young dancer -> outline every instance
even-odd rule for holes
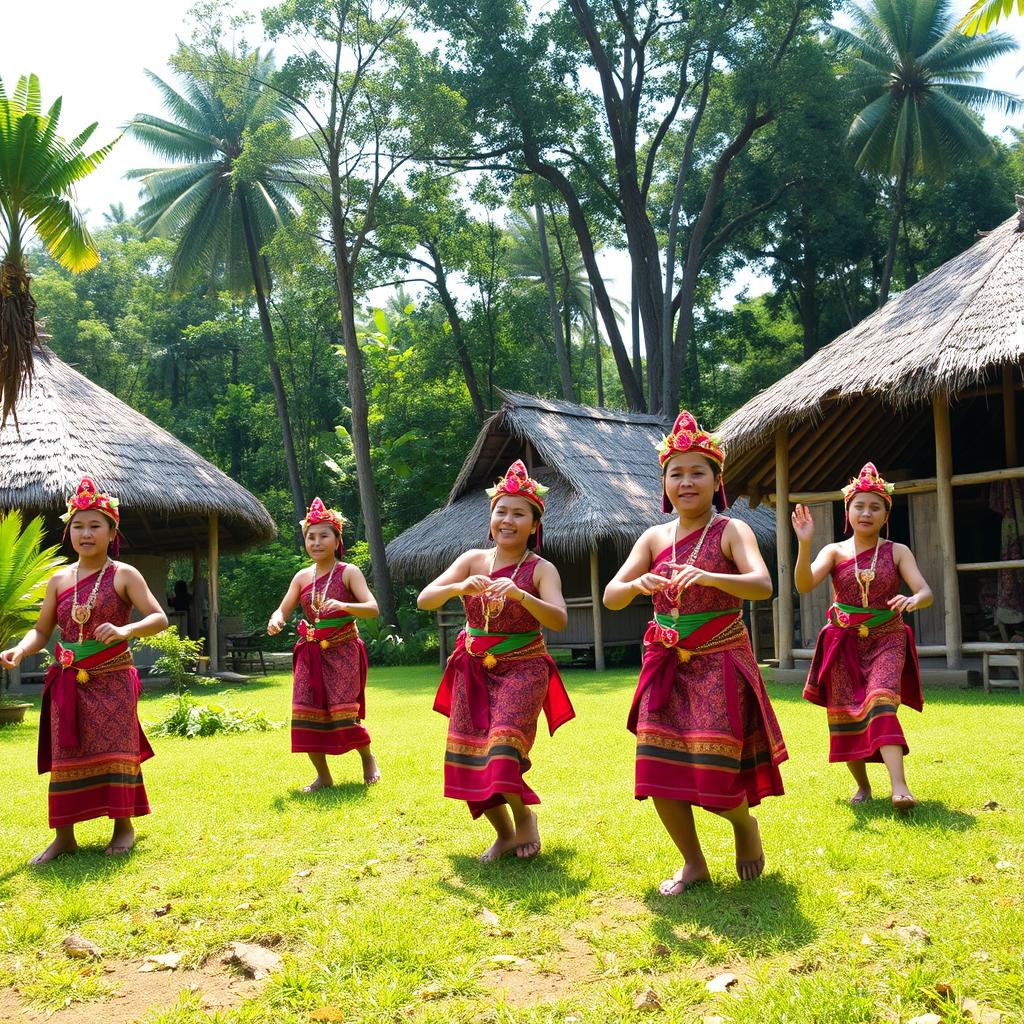
[[[903,619],[903,613],[930,606],[933,596],[909,548],[880,537],[891,512],[893,489],[869,461],[843,490],[846,518],[853,537],[824,547],[812,561],[810,554],[814,525],[808,508],[797,504],[791,518],[799,543],[794,579],[799,593],[808,593],[830,574],[833,596],[827,623],[820,632],[804,692],[805,699],[827,708],[830,741],[829,762],[846,762],[858,786],[850,802],[859,805],[873,796],[865,763],[884,761],[890,777],[893,806],[905,810],[917,805],[904,776],[903,756],[910,751],[896,714],[901,702],[921,712],[923,703],[920,674],[912,631]],[[913,593],[909,596],[899,594],[901,580]]]
[[[766,796],[783,794],[779,765],[788,756],[740,615],[742,600],[762,600],[771,596],[771,580],[750,527],[718,513],[726,506],[722,477],[724,453],[719,441],[700,429],[690,413],[683,411],[658,449],[663,476],[663,511],[677,513],[671,522],[648,528],[605,591],[604,604],[613,611],[624,608],[639,594],[652,596],[655,615],[645,635],[643,666],[627,724],[637,737],[635,798],[653,798],[658,815],[684,859],[684,865],[658,888],[663,895],[678,896],[693,884],[711,880],[695,826],[693,806],[704,807],[728,820],[734,831],[737,873],[743,881],[759,877],[766,862],[757,821],[749,812]]]
[[[532,549],[539,547],[546,489],[528,476],[524,463],[516,461],[488,493],[491,500],[490,531],[493,548],[468,550],[419,594],[418,607],[428,610],[438,609],[454,596],[463,599],[468,625],[458,636],[433,707],[450,718],[444,770],[444,795],[466,801],[474,820],[483,813],[496,831],[496,839],[479,859],[493,862],[514,849],[519,858],[536,857],[541,847],[536,814],[528,808],[541,802],[522,777],[532,764],[529,757],[542,707],[552,733],[575,715],[555,665],[547,653],[541,627],[558,631],[566,626],[567,614],[558,571]]]
[[[302,791],[313,792],[334,785],[326,756],[357,749],[361,758],[364,782],[369,786],[380,781],[380,772],[371,747],[371,736],[362,724],[366,714],[367,655],[354,620],[378,616],[378,606],[358,566],[343,562],[342,517],[338,511],[326,508],[319,497],[314,499],[302,524],[306,550],[314,565],[295,574],[282,601],[268,621],[268,635],[279,634],[300,602],[303,616],[298,625],[298,640],[293,651],[293,693],[291,735],[291,751],[307,753],[318,774]]]
[[[49,772],[49,825],[57,831],[53,842],[30,862],[37,865],[78,850],[74,826],[79,822],[102,816],[114,819],[112,839],[105,849],[108,855],[126,854],[136,841],[131,818],[150,813],[140,764],[154,754],[138,721],[137,705],[141,686],[127,643],[132,638],[152,635],[167,627],[167,617],[136,568],[116,561],[120,513],[118,499],[98,490],[90,477],[84,477],[68,503],[65,534],[78,557],[75,564],[58,570],[49,581],[36,624],[15,647],[0,653],[0,664],[9,669],[46,647],[56,626],[61,630],[53,664],[47,672],[42,700],[38,755],[39,774]],[[133,608],[143,616],[138,622],[129,622]]]

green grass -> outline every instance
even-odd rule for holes
[[[635,677],[627,672],[565,674],[579,716],[554,738],[539,736],[530,780],[542,797],[543,856],[535,863],[478,864],[475,855],[489,843],[486,824],[471,822],[464,806],[440,797],[445,720],[430,711],[436,669],[371,669],[368,720],[385,780],[371,791],[362,786],[355,754],[335,762],[336,789],[310,797],[297,792],[312,775],[306,758],[288,753],[288,730],[193,740],[160,739],[145,774],[154,814],[138,822],[138,850],[124,861],[102,856],[110,823],[95,820],[78,827],[86,852],[37,870],[24,862],[47,843],[44,778],[35,774],[36,713],[25,726],[0,729],[0,771],[4,795],[0,849],[0,987],[13,985],[38,1008],[94,999],[98,1024],[110,989],[92,965],[64,958],[59,943],[71,929],[99,944],[107,964],[174,950],[185,954],[185,966],[214,965],[226,942],[236,939],[276,943],[286,966],[238,1009],[209,1014],[193,992],[145,1018],[150,1024],[300,1024],[324,1007],[338,1008],[347,1022],[460,1022],[592,1024],[643,1019],[690,1023],[715,1014],[734,1024],[904,1022],[928,1010],[959,1024],[959,998],[970,997],[1019,1021],[1024,1003],[1024,715],[1017,695],[932,692],[924,715],[902,714],[911,748],[907,777],[923,805],[909,817],[896,816],[884,799],[856,811],[845,803],[853,784],[844,767],[827,765],[825,717],[792,687],[771,688],[792,759],[782,768],[789,795],[765,802],[759,813],[768,859],[767,874],[752,884],[736,880],[728,825],[702,812],[697,820],[716,882],[675,900],[658,897],[655,887],[679,862],[649,803],[632,800],[632,739],[623,726]],[[290,683],[278,675],[223,696],[221,689],[201,694],[287,720]],[[729,994],[711,995],[705,980],[728,970],[741,980]],[[168,697],[146,693],[140,710],[144,721],[160,718]],[[648,988],[658,995],[661,1013],[634,1011],[634,1000]],[[906,941],[897,930],[913,923],[928,932],[928,943]],[[497,928],[478,917],[484,907],[499,915]],[[877,793],[886,793],[879,768],[872,768]],[[992,798],[1004,809],[982,810]]]

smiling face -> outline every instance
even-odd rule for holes
[[[664,477],[665,492],[677,514],[690,518],[697,518],[706,513],[711,506],[721,475],[706,456],[693,453],[680,453],[669,460],[666,465]]]
[[[888,508],[885,502],[878,494],[868,493],[857,493],[850,502],[847,513],[850,525],[856,535],[872,538],[880,532],[884,525],[888,515]]]
[[[314,561],[320,561],[336,553],[339,547],[341,538],[331,525],[324,523],[316,523],[307,527],[304,535],[306,551]]]
[[[497,544],[508,547],[519,548],[526,546],[531,536],[536,533],[538,515],[533,505],[526,498],[504,495],[495,502],[491,512],[490,523],[490,534]]]
[[[109,517],[95,510],[76,511],[68,524],[68,534],[74,551],[80,556],[89,557],[106,553],[109,545],[114,539],[116,528]]]

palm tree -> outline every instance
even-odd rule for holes
[[[948,168],[958,160],[986,158],[992,153],[992,142],[983,130],[978,113],[990,107],[1010,113],[1021,108],[1018,97],[979,85],[983,66],[1018,47],[1013,39],[1000,33],[981,39],[969,38],[955,31],[949,0],[884,0],[869,8],[850,6],[855,32],[832,26],[833,33],[855,54],[849,82],[862,107],[848,131],[848,141],[857,151],[856,167],[893,178],[892,217],[886,259],[879,291],[879,307],[887,301],[897,240],[910,176],[941,179]]]
[[[957,25],[957,29],[968,36],[973,36],[986,33],[999,21],[1001,16],[1009,14],[1013,6],[1013,0],[976,0]],[[1017,16],[1024,16],[1024,0],[1017,0]]]
[[[9,99],[0,80],[0,238],[4,247],[0,265],[0,427],[12,413],[17,424],[15,405],[32,378],[32,351],[38,342],[34,306],[24,246],[33,231],[62,266],[74,272],[89,270],[100,258],[79,211],[72,204],[74,184],[93,170],[111,150],[113,142],[89,154],[82,150],[97,126],[95,122],[69,142],[57,134],[62,101],[59,97],[43,115],[39,79],[34,75],[19,78],[13,95]]]
[[[278,93],[265,84],[274,70],[273,58],[255,53],[242,59],[226,52],[214,54],[215,63],[231,78],[232,88],[226,100],[211,73],[182,70],[183,95],[148,70],[147,74],[160,91],[172,120],[145,114],[136,115],[128,130],[158,155],[175,162],[171,167],[133,170],[128,175],[141,180],[149,196],[139,210],[139,224],[144,232],[178,238],[171,268],[172,287],[183,288],[201,278],[226,287],[236,295],[254,292],[283,440],[287,470],[298,522],[306,508],[269,306],[272,280],[263,251],[277,229],[293,219],[292,172],[297,154],[285,121],[287,106]]]

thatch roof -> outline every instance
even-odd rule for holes
[[[567,560],[587,556],[592,543],[612,543],[623,555],[647,527],[666,518],[660,511],[661,477],[654,446],[666,432],[666,424],[657,416],[595,408],[503,391],[504,404],[484,425],[453,486],[447,503],[388,544],[387,558],[397,578],[421,580],[436,575],[468,547],[486,544],[488,500],[484,492],[514,459],[522,457],[538,480],[550,487],[544,522],[544,551]],[[774,546],[774,517],[766,508],[751,512],[744,502],[730,510],[753,527],[764,550]]]
[[[817,425],[819,438],[844,434],[876,451],[885,447],[890,454],[875,456],[880,465],[901,455],[913,440],[903,427],[930,429],[926,404],[934,392],[954,395],[992,377],[994,370],[1005,364],[1017,365],[1024,356],[1024,214],[1014,216],[823,348],[795,370],[753,398],[719,425],[718,432],[726,441],[733,479],[745,495],[774,486],[773,437],[778,427],[785,427],[793,439],[802,426]],[[820,481],[799,477],[791,481],[793,490],[813,489]],[[900,418],[900,436],[893,436],[894,414]],[[803,472],[791,449],[791,461],[797,473]],[[834,475],[835,467],[823,466],[824,476]],[[865,437],[862,430],[874,430],[874,437]]]
[[[272,539],[277,529],[265,507],[249,492],[167,432],[43,348],[36,353],[34,381],[30,392],[17,404],[20,435],[11,419],[0,432],[0,508],[17,507],[52,518],[66,509],[66,496],[73,492],[84,473],[122,499],[122,529],[128,544],[126,554],[189,551],[195,544],[206,545],[208,514],[219,513],[219,534],[225,547],[245,547]]]

